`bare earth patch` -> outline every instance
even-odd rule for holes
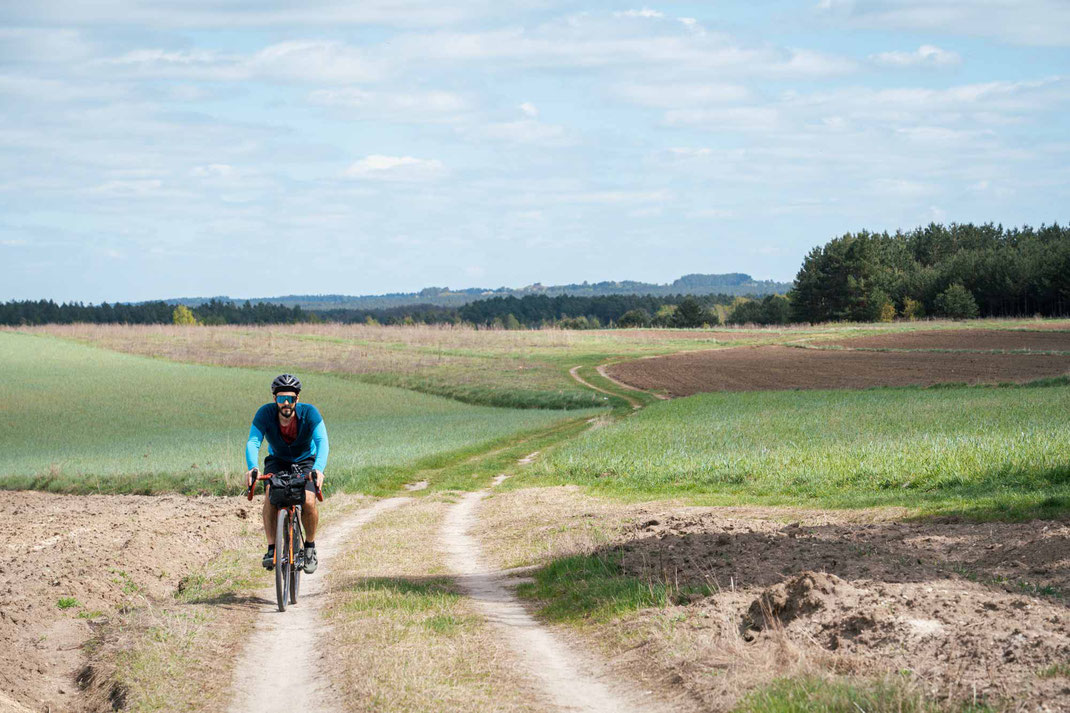
[[[935,352],[886,352],[802,349],[780,346],[763,346],[687,353],[614,364],[606,370],[614,378],[641,389],[660,391],[676,397],[706,392],[801,389],[857,389],[884,386],[929,385],[952,382],[979,383],[1021,382],[1070,373],[1070,355],[983,354]]]
[[[920,331],[892,333],[821,342],[820,346],[831,345],[853,348],[910,349],[989,350],[1070,351],[1070,331],[1053,331],[977,329],[973,330],[954,330]]]
[[[618,558],[625,573],[642,581],[664,584],[679,594],[674,605],[633,612],[606,626],[581,628],[638,678],[685,690],[708,710],[729,711],[746,692],[786,674],[831,673],[869,677],[905,674],[911,684],[936,699],[989,700],[1015,710],[1065,711],[1070,704],[1070,678],[1043,673],[1070,661],[1070,522],[976,523],[943,520],[903,521],[895,511],[820,512],[774,508],[683,508],[664,503],[627,505],[606,502],[565,487],[514,491],[487,500],[483,528],[487,551],[504,565],[545,563],[578,552]],[[510,537],[502,543],[491,537],[504,522],[511,523]]]
[[[83,646],[118,616],[140,608],[151,610],[156,602],[171,602],[185,574],[202,568],[222,551],[244,547],[243,534],[259,523],[255,505],[235,498],[164,496],[67,496],[15,491],[6,493],[0,502],[0,514],[8,525],[3,541],[4,558],[0,565],[0,694],[35,710],[69,711],[90,709],[97,703],[83,697],[77,680],[81,671],[83,685],[91,684],[84,670],[88,658]]]

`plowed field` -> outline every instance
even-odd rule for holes
[[[1022,382],[1070,373],[1070,355],[985,354],[937,352],[889,352],[803,349],[779,346],[763,346],[699,352],[644,359],[616,364],[607,369],[611,376],[630,385],[679,397],[703,392],[803,389],[857,389],[884,386],[929,385],[952,382],[981,383]]]
[[[939,331],[909,332],[866,336],[821,343],[851,348],[907,349],[990,350],[1070,351],[1070,331],[980,330],[943,330]]]

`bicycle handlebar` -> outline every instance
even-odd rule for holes
[[[252,468],[254,478],[248,487],[246,495],[247,499],[251,501],[253,497],[257,482],[268,480],[275,474],[267,474],[259,475],[259,468]],[[306,475],[306,479],[311,479],[313,483],[317,500],[322,502],[324,500],[322,490],[311,472]]]

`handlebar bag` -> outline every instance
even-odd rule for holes
[[[274,507],[285,507],[304,503],[305,486],[307,477],[305,474],[274,474],[270,479],[269,500]]]

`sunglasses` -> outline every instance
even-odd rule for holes
[[[276,403],[280,405],[289,404],[295,403],[297,397],[289,395],[280,395],[275,397]]]

